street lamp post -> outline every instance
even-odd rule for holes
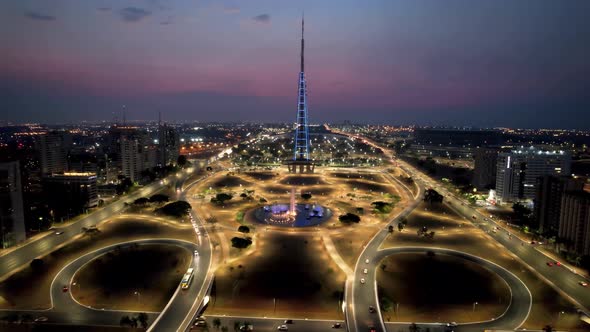
[[[560,311],[559,313],[558,311],[558,316],[557,321],[559,321],[561,315],[566,313],[564,311]]]
[[[81,284],[80,286],[79,282],[74,282],[73,281],[72,286],[78,286],[78,291],[81,292]]]
[[[138,303],[140,303],[140,297],[141,295],[139,291],[135,291],[134,294],[135,295],[137,295],[138,299]]]
[[[473,312],[475,312],[476,306],[478,303],[479,302],[474,302],[473,305]]]

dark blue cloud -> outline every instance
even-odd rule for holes
[[[41,13],[33,11],[26,11],[23,16],[29,19],[43,21],[55,21],[56,19],[56,17],[54,16]]]
[[[145,18],[146,17],[151,15],[151,11],[136,7],[127,7],[120,10],[119,13],[122,19],[127,22],[137,22]]]
[[[258,23],[261,23],[266,24],[270,23],[270,15],[268,14],[260,14],[262,15],[258,15],[252,18],[252,20]]]

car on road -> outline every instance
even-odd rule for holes
[[[194,255],[196,256],[200,255],[199,254],[197,250],[194,250]]]
[[[39,316],[41,317],[37,317],[34,321],[35,322],[47,322],[48,320],[48,318],[44,316]]]
[[[334,323],[333,325],[332,323],[332,328],[341,328],[342,324],[341,326],[341,323]]]
[[[62,288],[62,292],[64,292],[64,293],[68,291],[69,289],[67,285],[64,285]]]
[[[559,261],[555,261],[554,264],[557,266],[561,266],[561,263]]]
[[[284,321],[284,324],[293,324],[293,320],[292,319],[288,319]]]
[[[366,265],[367,264],[371,261],[367,258],[366,260],[365,260]]]
[[[239,329],[239,331],[244,332],[249,332],[254,330],[253,325],[249,324],[245,324],[247,325],[241,325]]]
[[[283,324],[284,325],[279,325],[277,328],[278,331],[288,331],[288,326]]]
[[[194,326],[198,326],[203,327],[207,326],[207,321],[206,323],[205,317],[197,317],[194,322]]]
[[[552,267],[553,266],[553,262],[547,262],[546,264],[550,267]]]
[[[365,279],[363,278],[361,278],[360,281],[361,284],[364,284],[365,283]]]
[[[582,287],[587,287],[588,285],[588,283],[584,281],[579,281],[579,285],[584,286]]]
[[[368,273],[368,269],[364,268],[366,269],[363,269],[363,273],[366,274]]]
[[[63,231],[57,231],[56,230],[55,235],[60,235],[64,233]]]
[[[369,312],[371,313],[375,313],[376,311],[375,307],[371,306],[369,306]]]
[[[371,326],[370,326],[368,331],[371,332],[376,332],[376,328]]]

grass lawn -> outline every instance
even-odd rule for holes
[[[260,233],[255,253],[220,267],[217,271],[212,301],[206,314],[218,314],[264,316],[303,318],[322,318],[331,319],[342,318],[337,292],[343,291],[345,277],[336,264],[332,262],[318,236],[278,232]]]
[[[394,305],[386,312],[382,312],[385,319],[389,318],[393,321],[400,321],[439,322],[452,317],[452,320],[460,323],[485,320],[498,316],[504,312],[510,301],[510,292],[508,286],[500,277],[488,270],[474,263],[455,257],[444,255],[429,257],[424,254],[395,254],[384,259],[380,264],[377,275],[380,299],[387,297]],[[475,311],[472,307],[477,302]]]
[[[191,260],[191,253],[182,248],[171,245],[140,245],[132,247],[114,250],[90,262],[74,276],[74,280],[82,286],[72,288],[72,295],[81,303],[97,308],[151,311],[156,312],[163,309],[176,289]],[[139,291],[139,295],[134,293]]]

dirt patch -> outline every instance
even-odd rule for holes
[[[114,250],[94,260],[73,276],[74,280],[83,287],[73,287],[72,294],[80,303],[96,308],[103,308],[119,310],[146,310],[156,312],[163,309],[176,289],[191,260],[191,254],[184,249],[173,245],[138,245]]]
[[[497,317],[504,312],[510,302],[510,292],[508,286],[499,276],[475,263],[451,256],[438,254],[432,257],[422,254],[395,254],[384,259],[380,264],[377,275],[380,299],[388,298],[390,302],[389,310],[384,312],[384,316],[391,317],[392,321],[407,321],[436,322],[448,320],[459,322],[468,322],[485,320],[491,317]]]

